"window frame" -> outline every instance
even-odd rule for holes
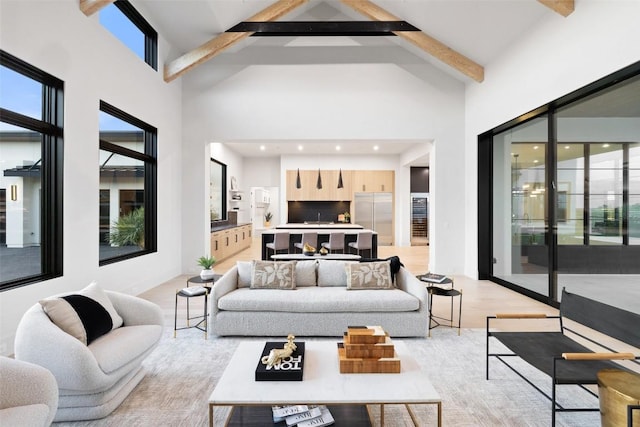
[[[62,276],[63,272],[63,206],[64,114],[64,82],[50,74],[0,49],[0,65],[19,73],[42,84],[42,119],[40,120],[0,107],[0,121],[36,132],[42,135],[41,150],[41,194],[40,231],[41,273],[19,278],[0,283],[0,292]]]
[[[123,14],[127,18],[144,34],[145,38],[144,44],[145,56],[144,61],[156,71],[158,70],[158,35],[156,30],[149,23],[135,8],[128,0],[117,0],[112,4],[119,9]]]
[[[99,137],[99,149],[145,162],[144,175],[144,188],[145,196],[144,200],[145,218],[145,248],[135,252],[104,259],[99,259],[99,266],[111,264],[151,253],[157,252],[157,129],[143,121],[111,105],[100,99],[100,111],[108,114],[139,128],[143,130],[144,148],[144,154],[104,140]]]

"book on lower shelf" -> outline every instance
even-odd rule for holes
[[[418,276],[419,280],[426,282],[433,283],[440,283],[444,282],[447,278],[447,276],[429,272],[428,273],[421,275]]]
[[[279,362],[270,367],[262,362],[263,357],[268,357],[272,349],[283,349],[285,342],[266,342],[261,355],[260,355],[255,372],[255,381],[303,381],[305,342],[295,342],[297,349],[293,351],[290,356],[286,357]]]
[[[272,406],[274,424],[285,423],[287,427],[319,427],[334,424],[334,419],[327,407],[323,405],[318,406],[308,405],[293,405],[289,406]]]

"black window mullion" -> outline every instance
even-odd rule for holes
[[[629,195],[629,155],[630,143],[624,143],[623,145],[623,199],[622,222],[622,243],[625,247],[629,245],[629,216],[630,212],[629,205],[630,200]]]
[[[590,145],[586,142],[583,146],[584,158],[584,193],[583,198],[584,202],[583,223],[583,233],[584,239],[583,246],[590,246],[590,234],[589,232],[591,219],[590,204]]]
[[[558,222],[556,217],[557,191],[557,116],[554,110],[550,109],[547,113],[548,134],[548,138],[546,158],[546,169],[545,169],[547,185],[545,198],[547,203],[548,228],[547,236],[548,258],[548,272],[549,276],[548,285],[548,304],[556,300],[558,281],[558,253],[557,242],[558,244],[557,227]]]

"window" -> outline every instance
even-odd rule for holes
[[[224,164],[212,158],[211,157],[210,172],[210,220],[213,221],[223,220],[227,219],[226,210],[226,180],[227,166]]]
[[[57,277],[62,275],[62,223],[63,85],[62,81],[28,64],[4,51],[0,51],[0,291]]]
[[[99,201],[99,255],[100,265],[111,263],[156,251],[156,129],[136,118],[102,101],[100,107],[100,149],[99,170],[100,178]]]
[[[100,23],[127,46],[137,55],[155,70],[157,70],[157,33],[154,29],[134,7],[127,0],[118,0],[99,11]]]
[[[487,278],[546,302],[557,304],[562,288],[632,311],[638,310],[631,301],[637,292],[640,252],[640,137],[637,130],[640,119],[640,62],[628,67],[498,127],[479,137],[478,166],[479,270],[481,278]]]

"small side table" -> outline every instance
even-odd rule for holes
[[[429,296],[428,305],[429,316],[428,337],[431,337],[431,330],[439,326],[445,326],[458,329],[458,335],[460,335],[461,323],[462,294],[462,290],[456,290],[453,279],[446,277],[443,281],[438,283],[434,282],[428,282],[423,280],[427,285],[427,291]],[[451,297],[450,308],[450,318],[445,318],[433,315],[433,295],[440,296]],[[458,316],[458,321],[457,326],[453,324],[454,316],[454,297],[459,297]],[[449,323],[449,325],[443,324],[435,320],[438,319]],[[442,287],[442,285],[448,285],[451,284],[451,288]]]
[[[219,275],[217,275],[210,279],[203,279],[199,276],[194,276],[187,279],[187,287],[176,291],[174,311],[174,339],[178,330],[193,328],[199,329],[205,333],[205,339],[207,339],[208,323],[208,296],[211,290],[211,286]],[[187,326],[179,328],[177,326],[177,311],[178,297],[186,298],[187,316]],[[189,301],[191,298],[204,296],[204,311],[202,316],[197,316],[191,317],[190,312]],[[199,289],[191,288],[190,284],[204,285]],[[190,325],[190,320],[199,319],[201,320],[194,325]]]

